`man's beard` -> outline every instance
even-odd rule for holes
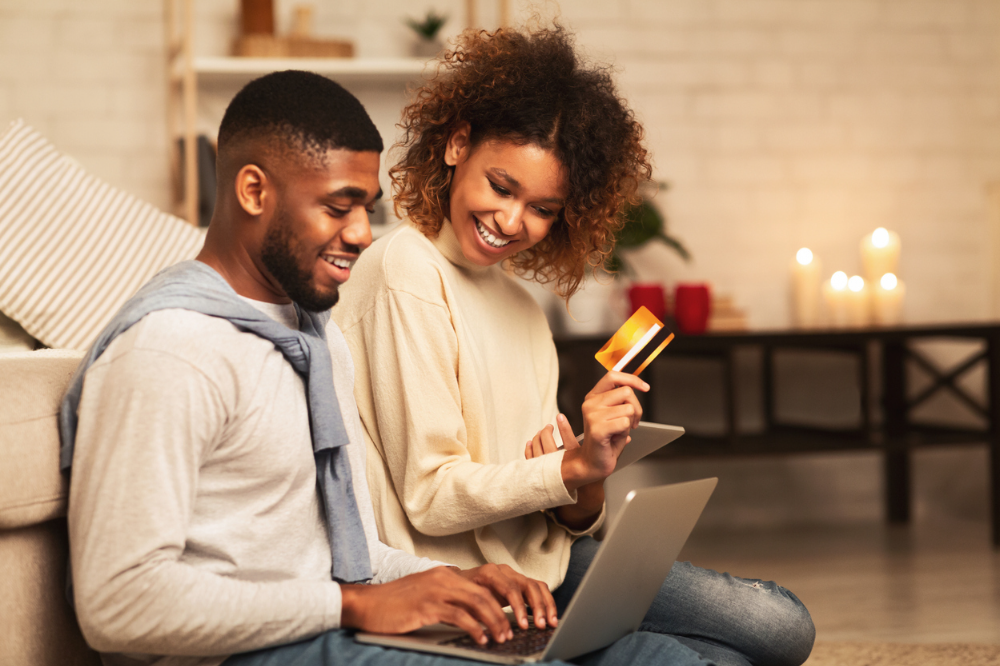
[[[266,235],[263,243],[261,257],[263,264],[283,289],[288,297],[304,309],[319,312],[332,308],[339,300],[339,292],[336,288],[332,293],[323,294],[314,287],[312,272],[302,266],[313,266],[317,258],[299,249],[287,217],[279,210],[273,223]]]

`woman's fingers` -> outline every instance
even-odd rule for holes
[[[625,385],[637,390],[645,392],[649,390],[649,386],[646,382],[631,374],[613,371],[608,371],[597,383],[588,396],[603,393]]]
[[[526,444],[525,451],[525,459],[531,459],[543,455],[556,452],[558,447],[553,436],[553,427],[551,424],[546,426],[536,434],[534,438]]]
[[[560,413],[557,417],[557,422],[562,440],[563,446],[566,450],[571,450],[579,447],[579,443],[566,416]]]
[[[632,428],[636,428],[642,416],[643,411],[640,403],[634,391],[631,387],[620,387],[601,394],[593,396],[585,403],[585,406],[590,409],[597,407],[609,407],[617,405],[630,405],[632,409]]]
[[[542,441],[542,433],[544,432],[544,428],[543,430],[536,434],[532,441],[532,445],[533,457],[539,457],[545,453]]]
[[[557,452],[558,448],[553,435],[553,427],[550,423],[542,429],[539,434],[541,447],[544,454]]]

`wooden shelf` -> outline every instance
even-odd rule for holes
[[[419,76],[431,67],[429,60],[414,58],[260,58],[238,57],[196,57],[193,61],[193,69],[200,79],[214,79],[252,78],[276,71],[295,69],[309,71],[336,78],[340,82],[366,82],[405,83]]]
[[[239,57],[195,57],[193,43],[194,0],[165,0],[165,47],[167,79],[167,128],[171,151],[171,170],[176,212],[194,225],[198,225],[198,187],[196,154],[197,136],[196,132],[199,86],[203,84],[243,84],[254,78],[273,72],[291,69],[310,71],[333,78],[343,84],[373,85],[400,89],[426,72],[433,73],[433,61],[417,58],[261,58]],[[179,136],[183,141],[183,161],[176,140]]]

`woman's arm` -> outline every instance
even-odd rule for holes
[[[449,309],[441,300],[429,301],[402,290],[389,290],[380,294],[358,322],[345,329],[356,363],[359,408],[366,429],[386,463],[394,489],[409,520],[418,531],[433,536],[451,535],[530,513],[575,502],[575,495],[562,480],[562,453],[537,460],[516,460],[498,465],[473,461],[486,453],[488,433],[475,418],[467,422],[459,382],[458,338]]]

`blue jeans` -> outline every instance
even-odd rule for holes
[[[463,666],[483,663],[416,652],[390,649],[355,642],[352,637],[353,632],[344,630],[331,630],[312,639],[286,645],[235,655],[226,660],[223,666]],[[639,631],[619,640],[607,648],[592,653],[574,661],[585,666],[632,666],[636,665],[691,666],[712,666],[713,662],[703,659],[696,653],[671,637],[660,634]],[[551,662],[563,666],[565,662]]]
[[[800,666],[810,654],[815,636],[815,629],[808,611],[794,594],[772,582],[745,579],[696,567],[688,562],[676,562],[639,627],[639,631],[668,635],[721,666]],[[586,536],[573,543],[566,580],[553,594],[561,617],[600,546],[596,540]]]

